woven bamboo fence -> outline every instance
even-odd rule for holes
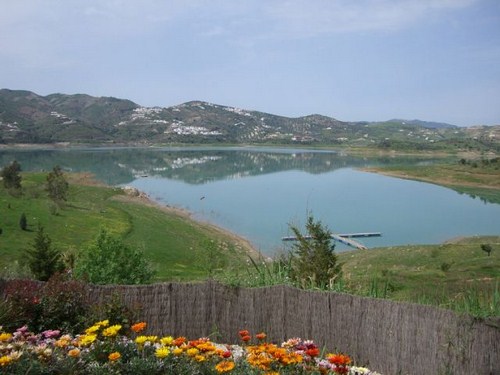
[[[500,374],[500,318],[481,320],[430,306],[402,303],[329,292],[306,291],[286,286],[278,286],[248,289],[225,286],[212,281],[198,284],[164,283],[141,286],[91,286],[89,294],[92,303],[108,302],[113,296],[119,296],[124,304],[136,311],[139,318],[148,323],[148,333],[162,335],[184,336],[191,338],[210,336],[222,342],[238,343],[238,330],[247,329],[253,333],[266,332],[270,340],[279,343],[288,338],[297,337],[312,339],[318,344],[330,351],[340,351],[351,355],[356,362],[384,374],[416,375],[441,374]]]
[[[238,330],[247,329],[254,333],[265,331],[269,339],[279,343],[288,338],[297,337],[312,340],[331,351],[338,350],[349,354],[359,363],[384,374],[500,374],[500,318],[483,321],[434,307],[361,297],[338,293],[306,291],[286,286],[278,286],[248,289],[225,286],[214,282],[196,284],[164,283],[145,286],[94,286],[91,293],[96,302],[106,301],[113,294],[119,294],[127,306],[137,309],[141,318],[148,322],[149,331],[156,334],[182,335],[193,338],[211,335],[225,342],[238,343]]]

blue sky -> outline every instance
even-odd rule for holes
[[[0,5],[0,88],[31,90],[42,95],[58,92],[70,94],[78,93],[126,98],[145,106],[169,106],[192,100],[199,100],[293,117],[317,113],[348,121],[374,121],[398,118],[446,122],[458,125],[500,124],[500,0],[494,0],[139,0],[1,0]]]

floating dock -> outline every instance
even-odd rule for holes
[[[334,234],[331,234],[331,238],[346,245],[360,249],[367,249],[367,247],[359,242],[352,239],[352,238],[369,237],[380,237],[382,234],[379,232],[362,232],[360,233]],[[282,241],[297,241],[297,238],[293,236],[288,236],[286,237],[282,237]],[[305,239],[312,239],[312,236],[304,236]]]

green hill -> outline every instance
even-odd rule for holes
[[[238,267],[246,261],[248,249],[242,241],[213,227],[197,223],[185,215],[161,209],[147,200],[127,196],[122,189],[112,188],[89,183],[88,175],[70,175],[69,199],[62,208],[56,208],[54,203],[48,199],[44,187],[46,174],[23,174],[23,191],[21,196],[13,196],[0,186],[0,227],[3,231],[0,235],[0,268],[4,275],[14,274],[22,270],[24,258],[23,251],[29,247],[35,237],[37,225],[42,225],[57,249],[65,253],[77,253],[98,235],[100,228],[105,227],[111,232],[122,237],[125,243],[142,250],[157,271],[157,280],[193,280],[206,278],[209,272],[228,267]],[[20,230],[19,220],[22,213],[27,215],[28,231]]]
[[[500,126],[481,126],[462,128],[447,124],[414,120],[392,120],[384,122],[348,122],[317,114],[294,118],[198,101],[192,101],[170,107],[144,107],[128,100],[109,97],[94,97],[82,94],[71,95],[59,94],[41,96],[29,91],[1,89],[0,94],[0,144],[25,143],[53,143],[60,142],[83,143],[126,143],[159,144],[173,143],[186,144],[291,144],[344,147],[356,147],[403,151],[410,150],[424,151],[449,150],[499,151]]]

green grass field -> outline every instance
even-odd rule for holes
[[[156,269],[158,280],[194,280],[206,278],[209,272],[214,271],[222,267],[238,267],[246,261],[244,250],[231,238],[209,226],[201,224],[180,215],[165,212],[157,208],[141,204],[113,199],[124,194],[122,190],[108,187],[83,185],[70,183],[69,199],[62,208],[57,209],[44,190],[45,174],[23,174],[23,195],[13,196],[0,186],[0,227],[2,231],[0,238],[0,265],[3,274],[15,273],[23,264],[23,251],[29,248],[35,236],[38,225],[42,225],[56,248],[63,252],[77,252],[96,237],[102,227],[107,228],[110,232],[123,238],[124,242],[132,246],[140,248]],[[27,215],[28,231],[20,230],[19,220],[22,213]]]

